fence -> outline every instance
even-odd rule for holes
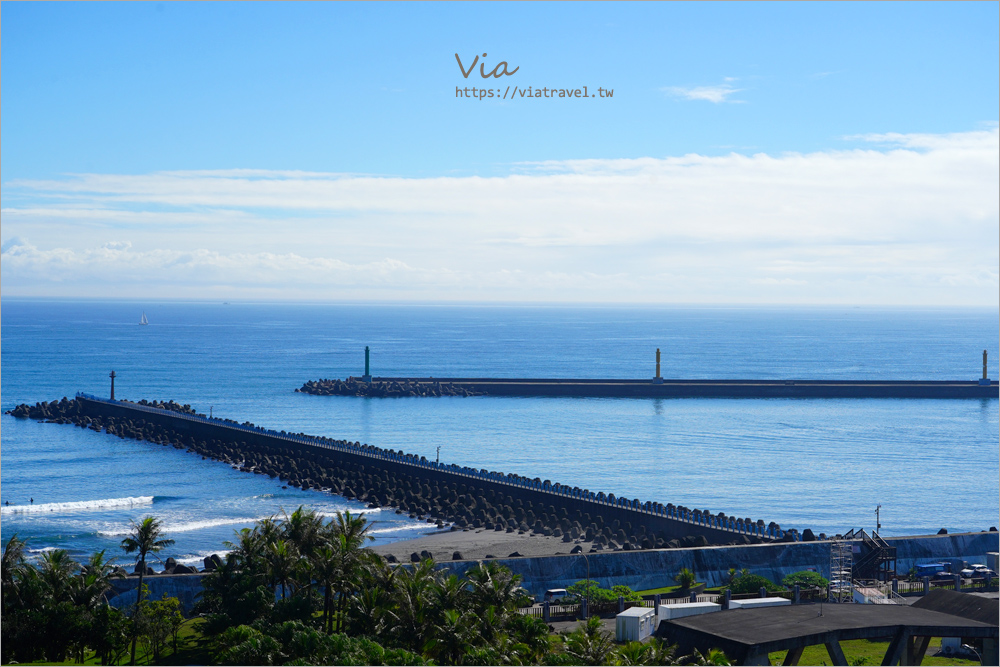
[[[975,578],[963,580],[959,589],[964,592],[992,592],[998,590],[998,579]],[[897,580],[897,588],[899,595],[924,595],[924,584],[922,580],[914,581]],[[954,578],[930,580],[930,590],[936,589],[955,590]]]
[[[758,537],[767,540],[778,540],[790,534],[795,541],[802,539],[796,530],[783,531],[774,524],[765,527],[761,523],[747,523],[733,517],[714,516],[666,504],[619,498],[611,494],[597,493],[536,478],[531,479],[511,473],[504,473],[430,461],[425,458],[361,444],[330,440],[302,434],[293,434],[266,429],[246,422],[242,424],[230,420],[162,409],[129,401],[105,399],[78,391],[75,397],[98,403],[211,425],[247,433],[272,437],[312,447],[319,447],[426,469],[430,468],[461,476],[589,502],[605,506],[628,510],[731,533]]]

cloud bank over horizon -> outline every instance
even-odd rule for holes
[[[4,183],[1,269],[3,296],[139,297],[602,302],[957,305],[997,305],[1000,232],[1000,134],[993,128],[942,135],[887,133],[852,137],[871,145],[865,149],[794,153],[538,162],[513,165],[506,176],[406,178],[380,175],[238,169],[127,174],[77,174],[51,180],[17,180]]]

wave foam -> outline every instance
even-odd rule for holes
[[[435,531],[441,530],[434,524],[418,524],[414,525],[405,525],[389,528],[372,529],[367,532],[370,534],[380,534],[393,533],[418,530]]]
[[[204,562],[204,558],[217,553],[224,561],[230,552],[230,550],[222,549],[218,549],[210,552],[205,552],[201,555],[177,557],[175,559],[177,563],[189,566],[196,566],[199,568],[203,567]]]
[[[53,512],[84,511],[103,509],[112,509],[127,508],[151,505],[153,501],[153,496],[144,496],[140,497],[131,497],[56,503],[31,504],[27,506],[21,505],[0,506],[0,515],[17,514],[32,514]]]
[[[267,517],[243,517],[241,518],[228,518],[194,521],[179,523],[164,523],[163,532],[167,534],[179,532],[187,532],[220,526],[246,524],[253,524]],[[132,532],[131,527],[122,525],[99,531],[100,535],[106,537],[115,537],[127,535]]]

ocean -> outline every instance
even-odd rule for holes
[[[878,504],[883,534],[891,536],[986,529],[999,523],[998,400],[812,399],[364,398],[311,396],[293,391],[307,380],[362,375],[367,344],[375,376],[626,378],[653,377],[656,347],[662,350],[662,376],[669,378],[878,379],[977,379],[982,373],[982,350],[989,351],[990,377],[998,378],[998,312],[990,309],[892,309],[836,307],[612,307],[485,305],[396,305],[26,300],[6,298],[2,303],[2,409],[86,392],[107,396],[113,368],[117,398],[175,400],[205,413],[273,428],[359,441],[463,465],[515,473],[627,496],[700,508],[831,534],[854,528],[873,528]],[[70,427],[4,417],[0,421],[0,529],[4,543],[16,532],[35,554],[63,547],[80,559],[101,548],[116,556],[130,521],[150,514],[161,518],[175,545],[162,554],[190,564],[225,549],[235,530],[304,505],[326,514],[367,509],[359,503],[316,491],[302,491],[180,450]],[[379,543],[418,536],[434,528],[385,509],[366,513]],[[138,325],[143,311],[151,324]]]

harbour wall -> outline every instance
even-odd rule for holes
[[[354,377],[345,380],[323,380],[307,382],[296,391],[322,395],[400,396],[457,395],[647,398],[865,398],[1000,399],[1000,384],[996,381],[908,381],[774,380],[592,379],[464,378],[439,378],[373,377],[370,382]]]
[[[699,580],[713,587],[727,582],[729,568],[745,569],[777,583],[790,573],[812,568],[829,578],[830,542],[808,542],[588,554],[586,559],[579,555],[494,559],[523,577],[522,585],[533,595],[540,595],[550,588],[565,588],[588,577],[588,560],[590,578],[601,586],[627,585],[636,591],[673,585],[673,576],[683,568],[691,569]],[[986,563],[986,554],[1000,549],[1000,540],[996,531],[936,536],[885,538],[889,544],[897,548],[897,572],[904,573],[919,562],[959,558],[975,563]],[[159,599],[163,594],[178,597],[187,614],[201,591],[203,574],[146,576],[144,581],[149,587],[151,599]],[[114,606],[126,606],[134,603],[138,577],[115,581],[116,596],[110,600]],[[480,561],[444,561],[437,564],[445,571],[460,575],[476,565]]]
[[[156,425],[196,453],[216,454],[220,447],[227,447],[246,457],[295,457],[308,472],[310,488],[328,486],[330,477],[349,477],[355,480],[349,495],[380,506],[397,506],[385,498],[398,487],[414,490],[420,501],[411,513],[454,521],[457,512],[469,525],[503,523],[501,529],[511,528],[511,523],[521,529],[560,531],[593,527],[640,547],[650,548],[663,541],[702,537],[708,544],[799,539],[797,530],[785,531],[775,524],[654,502],[646,502],[515,475],[442,464],[411,455],[355,443],[272,431],[252,425],[161,409],[125,401],[113,401],[80,394],[77,399],[85,416]],[[516,514],[532,517],[530,521],[518,521]],[[129,428],[115,426],[114,432],[129,432]],[[472,505],[479,512],[475,513],[460,505]]]
[[[587,554],[586,560],[581,555],[496,559],[500,563],[523,577],[523,585],[533,594],[539,594],[550,588],[564,588],[586,578],[589,560],[590,578],[606,588],[616,585],[625,585],[635,590],[645,590],[674,585],[673,577],[684,567],[696,574],[698,580],[712,587],[726,584],[729,568],[744,569],[778,583],[788,574],[811,568],[830,579],[831,541],[806,542]],[[950,558],[961,558],[972,563],[986,563],[986,554],[1000,548],[1000,539],[996,531],[938,536],[885,538],[890,545],[897,547],[897,572],[904,574],[917,563]],[[442,566],[458,575],[474,566],[475,561],[440,562]]]

